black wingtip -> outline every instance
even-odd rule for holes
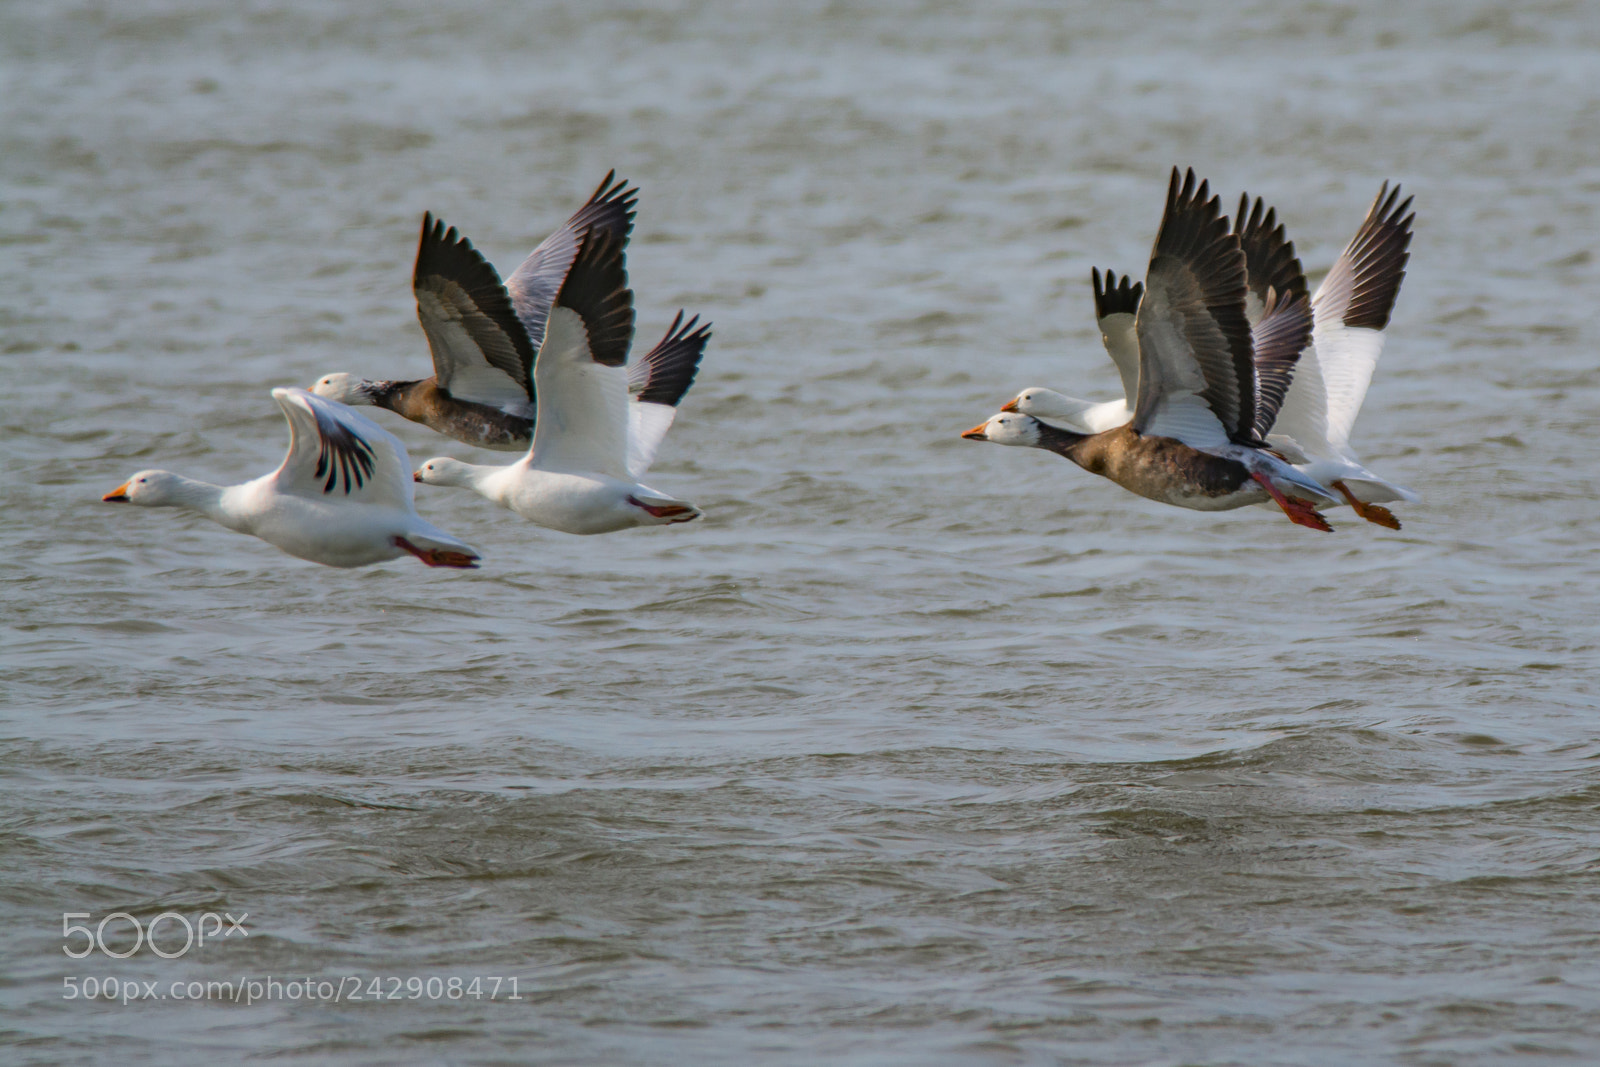
[[[700,323],[698,314],[684,322],[684,311],[680,310],[660,342],[630,369],[630,390],[639,402],[676,406],[694,382],[704,351],[711,336],[712,322]]]
[[[1391,186],[1385,180],[1360,228],[1345,251],[1354,272],[1351,299],[1343,317],[1345,326],[1381,330],[1388,325],[1409,258],[1415,215],[1411,210],[1413,198],[1400,199],[1402,191],[1400,183]]]
[[[322,488],[324,495],[331,494],[342,482],[344,495],[348,496],[354,489],[362,488],[375,469],[376,459],[372,446],[356,432],[312,405],[311,412],[319,434],[319,454],[313,477],[324,480]]]
[[[1178,168],[1174,166],[1169,184],[1168,203],[1170,209],[1182,211],[1195,204],[1205,204],[1210,198],[1208,180],[1200,181],[1196,188],[1197,177],[1192,167],[1186,169],[1183,173],[1181,182]]]
[[[492,266],[454,226],[449,226],[440,218],[433,216],[431,211],[425,211],[423,219],[413,277],[414,286],[431,273],[466,283],[478,284],[485,278],[484,271],[499,286],[499,278]]]
[[[1231,291],[1237,287],[1239,299],[1243,299],[1244,267],[1236,236],[1230,233],[1227,219],[1221,214],[1220,197],[1211,195],[1208,181],[1198,181],[1192,167],[1186,171],[1180,185],[1179,170],[1174,166],[1169,187],[1168,200],[1156,241],[1154,254],[1176,256],[1188,260],[1196,270],[1204,264],[1214,268],[1211,284]],[[1230,262],[1236,257],[1237,265]]]
[[[1275,290],[1282,296],[1303,296],[1308,294],[1303,268],[1283,225],[1277,218],[1275,208],[1268,207],[1262,198],[1256,197],[1252,206],[1249,194],[1245,193],[1241,198],[1239,210],[1234,219],[1233,230],[1238,237],[1246,258],[1247,283],[1250,291],[1260,300],[1265,301],[1268,290]]]
[[[1211,194],[1208,180],[1199,180],[1192,167],[1180,173],[1178,167],[1173,167],[1163,221],[1163,230],[1169,220],[1181,219],[1184,228],[1209,230],[1214,222],[1221,220],[1223,233],[1227,233],[1227,222],[1221,211],[1220,196]]]
[[[1134,281],[1129,275],[1118,276],[1116,272],[1108,269],[1103,280],[1098,268],[1091,268],[1095,302],[1096,320],[1103,320],[1113,314],[1125,314],[1136,315],[1144,292],[1143,283]]]
[[[1245,302],[1248,291],[1245,255],[1222,212],[1220,196],[1211,195],[1208,181],[1199,181],[1192,168],[1185,170],[1180,184],[1179,170],[1174,166],[1169,184],[1168,199],[1151,258],[1152,275],[1165,257],[1181,263],[1199,287],[1198,296],[1225,344],[1225,352],[1216,353],[1216,365],[1201,364],[1207,383],[1202,396],[1235,441],[1250,434],[1255,410],[1255,369]]]
[[[508,375],[524,389],[528,389],[528,370],[534,358],[533,344],[517,316],[509,293],[492,265],[457,229],[425,211],[413,274],[413,288],[419,299],[419,317],[423,315],[422,293],[426,291],[440,292],[442,287],[456,287],[470,299],[472,307],[492,324],[497,337],[492,343],[481,336],[475,338],[486,362]]]
[[[1282,292],[1269,287],[1264,298],[1264,310],[1251,334],[1256,372],[1256,411],[1252,426],[1253,439],[1240,442],[1254,445],[1263,441],[1274,423],[1292,381],[1294,371],[1301,354],[1311,342],[1313,322],[1310,300],[1305,293]]]
[[[576,256],[557,295],[555,306],[567,308],[577,313],[584,321],[593,362],[618,368],[626,363],[634,331],[633,293],[628,284],[625,262],[626,239],[617,239],[609,231],[596,228],[584,233]]]
[[[577,230],[603,229],[611,233],[613,237],[625,239],[631,235],[636,216],[639,188],[630,185],[626,178],[618,179],[614,167],[607,174],[586,203],[568,222]]]
[[[1175,208],[1185,194],[1181,192],[1185,181],[1192,184],[1195,175],[1191,167],[1187,172],[1187,178],[1180,174],[1179,168],[1175,165],[1172,169],[1169,181],[1169,188],[1167,198],[1168,209]]]

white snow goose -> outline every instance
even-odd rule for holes
[[[1253,430],[1260,407],[1271,399],[1257,394],[1255,361],[1259,344],[1263,358],[1291,362],[1305,346],[1312,324],[1304,298],[1274,298],[1253,336],[1246,314],[1246,262],[1240,244],[1206,184],[1174,168],[1136,319],[1140,369],[1133,418],[1128,424],[1090,435],[1023,414],[1000,412],[962,437],[1049,449],[1147,498],[1198,510],[1225,510],[1273,499],[1296,524],[1324,531],[1331,529],[1309,500],[1334,500],[1331,492],[1267,451]]]
[[[1139,351],[1135,326],[1137,311],[1145,287],[1125,275],[1120,280],[1114,271],[1107,270],[1103,285],[1099,268],[1091,270],[1097,321],[1104,348],[1118,370],[1124,389],[1124,398],[1100,402],[1075,398],[1044,387],[1031,387],[1023,390],[1001,408],[1001,412],[1016,412],[1049,419],[1060,426],[1083,433],[1098,433],[1124,424],[1132,418],[1132,403],[1137,394],[1139,367]]]
[[[522,460],[505,467],[475,465],[444,457],[427,460],[415,473],[417,482],[468,488],[539,525],[572,534],[598,534],[639,526],[688,522],[702,515],[694,506],[639,483],[653,458],[661,436],[629,413],[629,379],[641,369],[626,366],[635,320],[621,243],[603,229],[587,232],[556,296],[533,370],[538,408],[531,447]],[[683,348],[673,362],[678,378],[692,378],[701,347]]]
[[[273,472],[240,485],[219,486],[160,470],[142,470],[101,499],[147,507],[177,507],[199,513],[232,530],[255,536],[298,558],[335,567],[357,567],[411,555],[432,567],[476,568],[477,550],[424,521],[414,509],[409,455],[400,440],[354,410],[300,389],[275,388],[271,393],[289,422],[290,444],[283,463]]]
[[[1301,353],[1274,419],[1257,423],[1257,432],[1308,476],[1333,489],[1366,521],[1398,531],[1402,525],[1382,502],[1419,500],[1413,491],[1382,478],[1363,466],[1348,442],[1384,343],[1384,335],[1407,265],[1414,218],[1411,197],[1400,201],[1400,187],[1384,183],[1361,225],[1312,298],[1312,344]],[[1292,246],[1258,198],[1247,219],[1248,195],[1242,199],[1236,228],[1248,260],[1253,306],[1271,283],[1282,287],[1283,262],[1292,261],[1295,275],[1300,271]]]
[[[419,317],[432,353],[436,374],[421,380],[368,380],[345,373],[325,375],[311,387],[319,395],[351,405],[377,405],[467,444],[498,450],[523,451],[530,445],[537,405],[531,371],[553,302],[586,230],[602,230],[624,243],[633,227],[638,191],[610,172],[579,211],[540,244],[505,282],[464,236],[426,212],[412,281]],[[710,325],[698,326],[698,315],[684,325],[681,311],[657,348],[704,347]],[[678,402],[658,399],[669,390],[642,378],[631,382],[636,402],[670,406]],[[670,415],[655,411],[638,416],[648,426],[670,421]],[[646,391],[657,399],[644,401]]]

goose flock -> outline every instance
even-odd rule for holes
[[[625,261],[639,191],[611,172],[577,211],[504,280],[456,229],[425,213],[412,287],[435,369],[431,377],[406,380],[328,373],[310,387],[271,390],[289,425],[289,451],[277,470],[240,485],[219,486],[160,470],[141,470],[101,499],[108,502],[188,509],[303,559],[335,567],[358,567],[411,555],[429,567],[476,568],[481,553],[422,519],[415,508],[415,483],[469,489],[539,526],[577,535],[694,521],[703,514],[695,505],[642,483],[705,355],[711,325],[678,311],[661,340],[642,356],[630,358],[636,314]],[[1206,182],[1174,167],[1145,280],[1091,271],[1097,325],[1123,386],[1123,398],[1090,402],[1039,386],[1024,389],[963,438],[1049,450],[1150,500],[1206,511],[1275,504],[1295,524],[1328,532],[1322,509],[1347,505],[1368,522],[1399,530],[1387,503],[1418,498],[1361,464],[1349,436],[1371,379],[1407,262],[1413,219],[1410,199],[1384,184],[1362,224],[1313,297],[1276,210],[1244,194],[1231,222]],[[355,407],[381,407],[470,446],[525,454],[508,465],[481,465],[438,456],[414,468],[404,444]]]

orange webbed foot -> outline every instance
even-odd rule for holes
[[[1333,528],[1311,502],[1295,497],[1286,497],[1279,505],[1291,521],[1299,525],[1325,532],[1332,532]]]
[[[666,519],[673,523],[690,521],[699,515],[698,510],[692,507],[680,505],[652,505],[640,500],[630,494],[627,498],[628,503],[638,507],[653,517],[660,519]]]
[[[422,561],[430,567],[443,567],[463,569],[478,569],[478,557],[464,552],[439,549],[428,551]]]
[[[1355,512],[1366,521],[1394,530],[1400,530],[1402,525],[1389,509],[1380,505],[1359,501],[1342,481],[1334,481],[1329,484],[1340,493]]]
[[[445,567],[463,569],[477,569],[479,557],[467,552],[445,549],[420,549],[402,536],[394,538],[394,544],[417,558],[429,567]]]
[[[1262,485],[1291,521],[1298,525],[1324,532],[1332,532],[1333,528],[1309,501],[1294,497],[1287,497],[1273,486],[1269,478],[1257,473],[1252,473],[1252,477]]]

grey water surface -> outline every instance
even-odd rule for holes
[[[8,1063],[1269,1064],[1600,1062],[1600,726],[1596,648],[1600,443],[1600,10],[1589,3],[611,3],[8,0],[0,9],[0,657],[0,1061]],[[421,488],[422,514],[484,549],[480,572],[431,571],[406,560],[349,573],[303,563],[195,517],[103,505],[98,498],[142,466],[240,482],[279,462],[287,427],[267,391],[333,371],[420,377],[429,365],[408,287],[418,221],[431,208],[507,272],[614,167],[643,189],[629,264],[645,343],[682,307],[715,320],[715,339],[650,481],[705,508],[701,523],[584,539],[538,530],[466,492]],[[1423,494],[1396,534],[1336,510],[1327,536],[1260,508],[1209,516],[1145,502],[1050,455],[958,438],[1027,384],[1109,398],[1118,386],[1091,322],[1090,266],[1143,271],[1171,165],[1193,165],[1232,202],[1243,188],[1277,205],[1314,279],[1331,264],[1385,178],[1417,197],[1414,256],[1355,442],[1371,466]],[[244,915],[247,931],[176,955],[66,957],[62,915]],[[400,998],[176,999],[173,984],[269,979],[399,987]],[[473,451],[379,412],[419,459]],[[134,944],[121,918],[105,929],[110,951]],[[68,999],[90,977],[119,996]]]

